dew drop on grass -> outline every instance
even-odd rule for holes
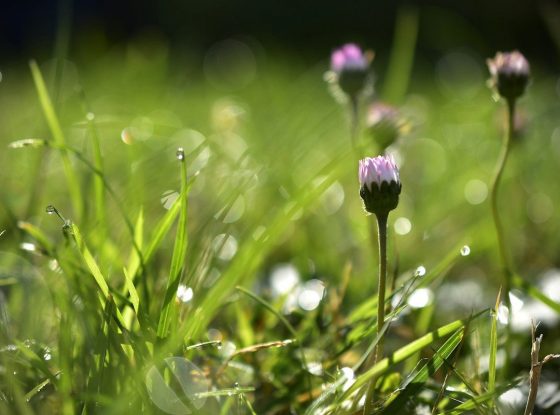
[[[276,298],[287,294],[295,288],[300,283],[300,275],[298,270],[292,263],[283,263],[275,266],[272,271],[270,277],[270,282],[273,298]]]
[[[32,243],[26,242],[24,242],[20,244],[20,249],[25,250],[23,251],[33,252],[37,251],[37,246]]]
[[[183,284],[179,284],[177,291],[176,296],[179,301],[183,303],[187,303],[192,300],[193,296],[193,292],[192,288],[188,287],[187,286]]]
[[[434,295],[432,291],[428,288],[419,288],[412,293],[409,297],[407,301],[408,305],[413,308],[418,309],[423,308],[431,304],[433,300]]]
[[[92,112],[88,112],[86,115],[86,119],[89,121],[93,121],[95,118],[95,114]]]
[[[46,213],[50,215],[54,214],[56,212],[56,208],[52,205],[48,205],[46,208]]]
[[[306,311],[312,311],[318,307],[324,295],[325,291],[325,287],[324,283],[320,280],[316,279],[312,279],[304,284],[299,293],[297,301],[300,308]]]
[[[184,150],[181,146],[180,148],[178,148],[176,152],[176,156],[177,160],[182,161],[184,160],[185,156]]]
[[[465,245],[461,248],[460,252],[462,256],[468,256],[470,254],[471,250],[469,246],[468,245]]]
[[[426,268],[422,265],[418,267],[417,268],[414,273],[414,276],[417,277],[423,277],[426,273]]]

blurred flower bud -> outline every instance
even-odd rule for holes
[[[508,100],[514,100],[523,94],[527,86],[530,75],[530,69],[529,64],[525,57],[518,51],[511,52],[498,52],[493,59],[488,59],[487,62],[491,77],[488,84],[502,97]]]
[[[370,64],[373,58],[373,53],[362,51],[360,47],[352,43],[348,43],[333,51],[331,55],[331,70],[328,81],[336,85],[348,96],[354,98],[368,89],[369,84],[371,84]]]
[[[400,112],[397,108],[381,102],[374,102],[368,108],[366,116],[366,126],[367,130],[382,149],[384,149],[391,145],[403,132],[405,126],[405,122]]]
[[[366,158],[359,161],[359,172],[360,194],[363,200],[365,210],[370,213],[378,214],[387,214],[397,207],[401,190],[401,184],[398,169],[392,156],[379,156],[374,158]]]

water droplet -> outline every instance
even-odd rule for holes
[[[234,256],[237,251],[238,245],[237,240],[232,235],[224,234],[218,234],[214,239],[212,243],[216,255],[220,260],[227,261],[231,260]]]
[[[294,265],[287,263],[289,264],[280,264],[275,266],[271,272],[270,281],[272,292],[274,298],[285,295],[294,289],[298,284],[300,280],[300,275],[297,269]]]
[[[508,324],[510,311],[508,307],[502,303],[500,303],[497,313],[497,320],[502,324]]]
[[[215,343],[215,347],[219,350],[223,349],[222,348],[222,343],[223,342],[219,341]]]
[[[310,311],[316,309],[319,305],[324,295],[325,288],[324,283],[320,280],[316,279],[312,279],[304,284],[298,296],[298,304],[302,309],[306,311]]]
[[[178,287],[176,295],[176,296],[180,302],[186,303],[192,300],[193,296],[193,292],[192,288],[188,287],[184,284],[180,284]]]
[[[30,252],[35,252],[37,249],[36,245],[32,243],[28,242],[24,242],[20,244],[20,249]]]
[[[160,199],[160,201],[165,209],[168,210],[171,208],[179,196],[179,193],[173,190],[166,190],[162,195]]]
[[[471,250],[469,246],[468,245],[465,245],[461,248],[460,252],[462,256],[468,256],[470,254]]]
[[[315,361],[310,361],[312,362],[307,362],[307,369],[310,374],[317,376],[321,376],[323,373],[323,368],[321,362]]]
[[[486,184],[482,181],[477,179],[473,179],[468,182],[465,186],[464,191],[464,195],[467,202],[473,205],[477,205],[485,201],[487,197],[488,193],[488,188]]]
[[[51,259],[48,263],[48,267],[51,271],[56,272],[60,272],[62,271],[57,260],[55,259]]]
[[[86,119],[89,121],[93,121],[95,118],[95,114],[92,112],[88,112],[86,115]]]
[[[121,139],[125,144],[129,145],[133,144],[133,136],[129,128],[124,128],[121,133]]]
[[[414,276],[417,277],[423,277],[426,273],[426,268],[422,265],[418,267],[417,268],[414,273]]]
[[[184,149],[181,147],[177,149],[176,153],[176,157],[179,161],[183,161],[185,158],[185,156]]]
[[[342,391],[346,391],[354,384],[355,380],[355,374],[353,369],[349,367],[342,367],[339,372],[340,374],[345,380],[342,386]]]
[[[395,222],[393,226],[396,233],[400,235],[404,235],[408,234],[411,230],[412,228],[412,224],[410,220],[408,218],[404,217],[400,217],[395,220]]]
[[[416,309],[423,308],[431,304],[434,296],[432,291],[428,288],[419,288],[412,293],[408,298],[407,302],[409,306]]]
[[[234,384],[234,388],[237,389],[239,389],[240,386],[238,382],[235,382]]]
[[[221,219],[225,223],[233,223],[239,220],[244,214],[246,205],[244,195],[239,195],[231,206],[225,206],[218,212],[213,216],[217,219]]]
[[[145,376],[145,383],[150,399],[155,405],[165,413],[170,414],[184,414],[199,413],[199,411],[204,405],[207,398],[209,383],[203,371],[187,359],[176,357],[169,357],[164,360],[165,366],[160,364],[152,366]],[[190,404],[188,407],[185,403],[186,398]],[[168,372],[170,376],[165,376],[165,372]]]
[[[229,341],[224,341],[226,342],[223,342],[221,347],[219,348],[221,356],[225,358],[229,358],[234,355],[234,354],[237,349],[237,347],[233,342]]]
[[[48,205],[46,208],[46,213],[50,215],[55,214],[57,212],[56,208],[52,205]]]

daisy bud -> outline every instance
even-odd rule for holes
[[[400,135],[403,131],[405,126],[405,122],[398,109],[392,106],[379,102],[375,102],[368,107],[366,118],[366,127],[368,131],[382,148],[384,149],[391,145]]]
[[[387,214],[397,207],[401,188],[401,184],[399,176],[399,172],[394,160],[391,156],[379,156],[374,158],[366,158],[359,161],[359,172],[360,194],[363,200],[365,210],[370,213],[378,214]]]
[[[369,68],[372,57],[372,53],[364,53],[358,45],[352,43],[348,43],[337,49],[331,54],[331,70],[335,77],[335,80],[343,92],[351,97],[355,97],[365,89],[369,76]]]
[[[489,82],[490,86],[502,97],[508,100],[514,100],[523,94],[529,81],[530,73],[530,69],[529,64],[525,57],[518,51],[511,52],[498,52],[494,58],[486,60],[491,76]]]

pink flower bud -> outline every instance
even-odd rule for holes
[[[391,210],[395,209],[398,204],[398,199],[401,189],[401,184],[399,176],[399,172],[394,160],[391,156],[380,156],[373,158],[366,158],[359,161],[359,172],[360,194],[363,200],[366,211],[377,214],[383,213],[387,213]]]
[[[348,43],[337,49],[331,54],[331,68],[335,73],[340,73],[346,70],[355,71],[366,71],[369,65],[369,61],[366,56],[356,44]]]
[[[363,93],[367,90],[367,86],[372,83],[372,78],[369,69],[370,63],[373,58],[373,52],[365,52],[358,46],[352,43],[348,43],[333,51],[331,55],[331,67],[332,79],[329,81],[336,85],[348,96],[354,98]]]
[[[498,94],[503,97],[510,100],[515,99],[523,94],[529,81],[530,73],[530,67],[528,62],[524,56],[517,50],[512,52],[498,52],[494,58],[487,60],[488,67],[491,75],[490,86],[495,89]]]
[[[366,130],[370,133],[381,148],[384,149],[390,145],[404,132],[406,125],[405,120],[398,109],[390,105],[378,101],[371,104],[367,110],[366,119]]]

